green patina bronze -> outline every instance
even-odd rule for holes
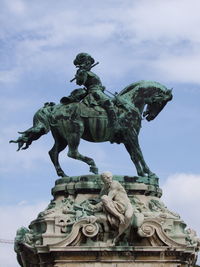
[[[79,53],[74,61],[75,65],[78,69],[75,76],[76,83],[84,86],[75,90],[67,97],[63,97],[60,104],[51,103],[47,103],[35,113],[33,120],[33,126],[24,132],[20,132],[21,136],[15,141],[10,141],[18,144],[18,150],[23,149],[27,149],[31,143],[50,131],[55,139],[55,143],[53,147],[49,152],[50,157],[55,167],[58,176],[64,177],[67,176],[62,169],[59,163],[58,157],[60,152],[68,146],[68,156],[86,163],[90,166],[90,171],[95,174],[98,174],[98,169],[93,159],[83,155],[78,150],[79,144],[81,138],[91,142],[104,142],[109,141],[112,143],[124,144],[136,168],[138,176],[153,178],[157,177],[149,168],[145,161],[138,141],[138,137],[141,126],[141,122],[144,117],[148,121],[154,120],[169,100],[173,99],[171,91],[159,83],[151,81],[140,81],[129,85],[120,92],[111,98],[105,93],[106,89],[102,84],[100,78],[90,70],[97,64],[91,56],[85,53]]]

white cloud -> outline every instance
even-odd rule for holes
[[[199,70],[200,64],[199,66],[200,58],[200,51],[199,51],[195,53],[191,53],[191,55],[177,55],[172,56],[168,55],[163,55],[163,57],[159,59],[152,62],[151,66],[154,68],[155,72],[160,72],[161,76],[162,75],[163,79],[167,80],[171,82],[193,83],[199,83],[200,81]]]
[[[41,168],[44,163],[50,162],[48,154],[48,148],[47,148],[41,144],[40,143],[40,147],[36,146],[30,150],[24,151],[16,152],[17,145],[11,145],[7,144],[9,145],[2,146],[2,148],[7,148],[1,152],[0,166],[0,170],[2,174],[6,174],[13,173],[17,174],[18,172],[23,173],[23,171],[28,171],[29,173],[35,169],[37,168]]]
[[[0,239],[9,240],[14,240],[16,233],[17,229],[21,227],[22,226],[28,227],[28,226],[32,220],[36,219],[38,213],[42,211],[46,207],[48,203],[44,202],[39,203],[35,204],[23,204],[22,202],[17,205],[12,205],[0,206],[0,214],[4,215],[2,216],[1,217],[0,224],[1,234]],[[16,254],[15,254],[13,245],[11,244],[4,244],[0,243],[0,258],[1,266],[11,267],[18,266],[16,258]],[[26,203],[26,201],[23,202]]]
[[[185,221],[188,227],[193,229],[198,232],[199,237],[200,235],[200,217],[198,208],[200,201],[200,196],[199,192],[200,184],[200,174],[186,174],[175,174],[170,176],[162,186],[163,192],[163,200],[169,209],[173,210],[180,214],[181,218]]]
[[[2,266],[11,267],[21,266],[17,263],[16,254],[14,251],[14,245],[9,243],[0,243],[0,259]]]
[[[176,42],[181,40],[200,41],[200,37],[196,28],[200,21],[199,14],[200,2],[197,0],[188,1],[186,0],[176,0],[162,1],[156,0],[150,1],[144,0],[139,2],[135,5],[129,11],[129,23],[124,25],[127,25],[129,31],[135,32],[135,40],[137,41],[151,40],[156,42],[160,42],[164,44],[168,44],[170,42]]]
[[[11,83],[16,82],[19,78],[20,73],[19,69],[14,69],[10,70],[0,71],[0,82],[5,83]]]
[[[30,171],[35,169],[40,161],[40,166],[50,161],[49,157],[48,152],[53,144],[49,144],[50,136],[45,136],[47,141],[40,140],[38,143],[34,142],[33,143],[28,150],[16,152],[17,148],[18,148],[18,144],[9,144],[9,140],[15,140],[21,135],[17,133],[20,128],[24,130],[26,126],[22,125],[12,124],[14,125],[6,126],[0,130],[1,137],[0,144],[1,148],[0,153],[0,170],[1,176],[15,173],[16,175],[18,172],[23,173],[23,171]]]
[[[20,227],[23,226],[28,227],[28,226],[32,220],[36,219],[37,215],[41,211],[47,206],[47,202],[43,202],[34,204],[27,204],[27,201],[24,200],[22,204],[22,201],[20,202],[16,205],[10,205],[0,206],[0,211],[3,215],[0,222],[0,226],[3,231],[1,231],[1,239],[9,239],[13,240],[16,234],[16,230]]]
[[[11,13],[12,13],[16,15],[21,15],[25,13],[26,9],[25,2],[21,0],[8,0],[4,2],[6,3],[6,4]]]
[[[176,81],[191,82],[200,82],[197,71],[193,72],[194,69],[199,70],[200,37],[198,33],[198,26],[200,22],[199,12],[200,2],[196,0],[189,1],[185,0],[167,1],[161,1],[155,0],[151,1],[143,0],[138,2],[130,1],[117,1],[114,6],[114,1],[98,2],[88,4],[88,1],[82,1],[77,5],[71,2],[59,1],[59,5],[55,5],[53,1],[42,1],[39,9],[36,2],[27,3],[27,1],[8,1],[9,8],[5,10],[3,28],[7,29],[2,34],[2,39],[8,42],[10,38],[14,44],[12,48],[16,57],[16,61],[11,70],[3,70],[0,74],[0,80],[4,82],[17,81],[17,78],[23,79],[23,74],[28,71],[43,71],[47,68],[55,72],[62,72],[66,64],[71,64],[72,57],[78,52],[86,50],[97,55],[101,55],[103,59],[108,60],[111,65],[105,65],[106,71],[112,78],[129,71],[137,69],[143,71],[146,66],[145,73],[150,72],[153,77],[159,77]],[[7,18],[8,16],[12,17],[8,22]],[[181,77],[181,70],[183,74]]]
[[[36,109],[35,107],[38,106],[38,99],[22,97],[19,96],[15,97],[14,96],[10,97],[2,96],[1,100],[2,102],[0,108],[0,119],[3,125],[0,130],[0,137],[1,135],[0,144],[1,148],[0,153],[0,169],[1,177],[6,174],[10,174],[31,170],[35,169],[39,162],[44,164],[50,161],[49,158],[48,152],[53,144],[53,141],[50,135],[45,135],[44,139],[41,138],[38,142],[33,142],[33,143],[28,150],[16,152],[19,144],[9,144],[9,140],[17,140],[20,135],[17,131],[24,131],[32,126],[32,119]],[[26,115],[32,112],[30,115]]]
[[[178,174],[174,174],[168,177],[168,178],[164,183],[162,187],[163,191],[163,195],[162,199],[166,205],[170,210],[178,213],[186,224],[187,224],[187,228],[193,228],[197,233],[198,237],[200,237],[200,217],[199,210],[200,196],[199,192],[200,184],[200,174],[190,174],[180,173]],[[198,264],[200,264],[200,260],[198,256]]]
[[[30,97],[23,96],[23,98],[17,97],[9,97],[3,96],[1,97],[0,116],[2,117],[1,120],[8,120],[8,118],[25,111],[27,109],[35,108],[35,107],[38,103],[32,98],[31,100]],[[30,123],[32,123],[31,121]]]

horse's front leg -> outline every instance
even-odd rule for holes
[[[137,141],[136,150],[137,150],[136,154],[137,154],[139,161],[144,173],[148,175],[149,178],[157,178],[157,175],[150,170],[144,159],[141,148],[140,147],[138,140]]]
[[[140,147],[138,143],[138,155],[140,159],[140,163],[143,169],[144,173],[145,173],[147,174],[149,178],[158,178],[156,174],[152,172],[146,163],[143,157],[143,155]]]
[[[141,167],[144,174],[148,176],[150,178],[157,178],[156,174],[152,172],[146,163],[144,159],[143,154],[140,147],[138,140],[138,137],[134,139],[134,143],[135,153]]]
[[[138,136],[136,134],[134,135],[127,135],[126,138],[125,146],[132,160],[135,165],[137,172],[138,176],[143,176],[148,175],[149,178],[156,177],[157,177],[149,168],[144,159],[143,156],[138,140]]]
[[[138,176],[145,176],[145,174],[140,164],[137,153],[136,154],[136,150],[133,144],[130,144],[133,142],[128,142],[124,144],[131,158],[131,159],[135,166]]]
[[[62,169],[59,162],[59,153],[66,148],[67,144],[67,142],[63,140],[61,141],[59,141],[55,139],[55,143],[51,150],[49,152],[50,157],[52,162],[53,163],[56,170],[58,176],[64,177],[68,177],[67,176]]]

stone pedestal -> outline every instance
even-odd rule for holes
[[[84,247],[70,246],[64,249],[58,247],[50,251],[39,248],[34,252],[28,251],[25,250],[21,256],[24,266],[37,267],[35,266],[54,267],[111,267],[159,267],[183,267],[194,266],[195,256],[193,250],[188,248],[184,250],[179,247],[168,248],[162,247],[142,247],[138,246],[134,247],[127,246],[117,246],[115,249],[106,247]]]
[[[114,180],[119,181],[125,188],[134,210],[131,223],[115,243],[113,242],[117,229],[99,219],[104,213],[95,213],[89,208],[91,204],[95,204],[99,197],[99,193],[102,186],[101,180],[98,175],[86,175],[77,177],[68,177],[57,180],[55,186],[52,190],[53,199],[45,210],[38,215],[37,219],[31,222],[29,229],[21,228],[18,230],[15,242],[15,249],[20,265],[26,267],[35,267],[39,266],[48,267],[105,267],[109,266],[116,267],[140,267],[144,266],[148,267],[165,266],[175,267],[180,266],[194,266],[199,248],[199,241],[194,230],[186,229],[186,225],[182,220],[179,215],[167,209],[160,199],[162,192],[158,185],[158,180],[153,178],[141,177],[114,176]]]

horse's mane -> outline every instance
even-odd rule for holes
[[[121,91],[119,92],[118,96],[126,96],[131,95],[132,100],[138,94],[141,89],[150,89],[155,90],[155,89],[161,92],[168,90],[165,86],[157,82],[153,81],[148,81],[143,80],[130,84]]]

